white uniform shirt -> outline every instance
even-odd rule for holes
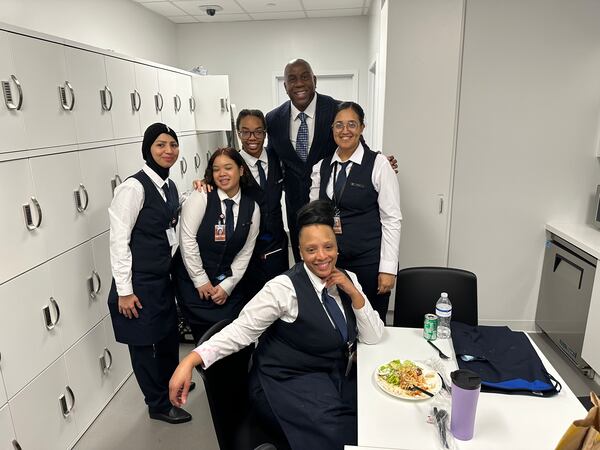
[[[236,320],[226,327],[220,332],[194,350],[201,356],[205,369],[217,361],[245,347],[253,342],[274,322],[279,319],[292,324],[298,317],[298,302],[295,289],[290,278],[285,275],[279,275],[267,283],[261,291],[247,303]],[[358,331],[358,338],[362,343],[371,344],[379,342],[383,334],[384,326],[377,312],[375,312],[366,298],[354,273],[347,271],[350,278],[365,300],[364,306],[359,309],[353,309],[356,319]],[[304,266],[317,296],[320,300],[325,283]],[[333,297],[343,313],[344,312],[337,287],[328,288],[328,293]],[[333,321],[330,319],[333,328]]]
[[[315,119],[316,109],[317,95],[315,92],[313,99],[303,112],[307,115],[306,119],[308,128],[308,144],[307,151],[309,154],[314,137]],[[292,145],[296,150],[296,142],[298,131],[302,122],[298,116],[301,111],[299,110],[290,102],[291,109],[290,114],[290,140]]]
[[[112,274],[115,281],[118,296],[125,296],[133,293],[132,280],[132,254],[129,246],[131,234],[144,203],[144,187],[137,179],[130,177],[115,188],[113,200],[108,210],[110,223],[110,255]],[[162,186],[170,180],[163,180],[149,166],[144,165],[142,169],[150,178],[162,198],[167,201]]]
[[[203,267],[196,235],[205,213],[207,204],[207,194],[200,191],[194,191],[183,204],[181,213],[180,226],[180,247],[184,264],[196,289],[210,281]],[[242,277],[247,267],[254,248],[255,242],[259,231],[260,217],[259,205],[255,204],[248,236],[243,247],[234,258],[231,265],[232,276],[225,279],[219,284],[229,296]],[[235,202],[233,207],[234,227],[237,223],[241,190],[231,199]],[[218,196],[221,201],[221,210],[224,218],[226,210],[224,200],[229,198],[223,190],[217,189]],[[214,239],[214,235],[210,234],[207,239]]]
[[[382,232],[379,272],[396,275],[398,268],[398,259],[402,217],[400,207],[400,197],[398,180],[394,171],[391,167],[387,158],[381,154],[376,155],[372,175],[372,184],[379,195],[378,200]],[[310,201],[318,199],[319,195],[321,178],[320,173],[322,160],[313,166],[311,177],[312,183],[310,191]],[[349,159],[351,163],[346,167],[346,174],[350,174],[351,169],[354,164],[361,164],[364,154],[364,147],[360,143]],[[327,196],[331,199],[333,195],[333,169],[326,190]],[[331,160],[332,165],[336,162],[341,162],[337,148]]]
[[[240,154],[248,166],[252,175],[258,184],[260,185],[260,179],[258,169],[258,161],[260,160],[265,173],[265,178],[268,179],[268,156],[266,150],[263,148],[259,158],[254,157],[242,149],[240,152]]]

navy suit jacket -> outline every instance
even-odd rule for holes
[[[290,140],[290,124],[291,104],[289,100],[268,113],[266,117],[268,133],[268,149],[274,152],[279,158],[283,165],[285,171],[284,182],[288,220],[291,229],[295,229],[296,213],[300,207],[308,203],[311,183],[312,166],[322,159],[333,154],[337,146],[333,138],[332,128],[331,128],[339,101],[331,97],[317,93],[317,98],[313,138],[306,163],[302,161],[298,156]]]

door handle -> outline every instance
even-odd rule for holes
[[[9,110],[20,110],[22,106],[23,100],[23,93],[22,86],[17,78],[14,74],[10,77],[17,88],[18,94],[18,99],[15,105],[9,80],[7,81],[2,81],[2,87],[4,95],[6,105]]]
[[[162,96],[160,92],[157,92],[154,97],[155,99],[155,103],[156,111],[157,113],[161,111],[164,105],[164,101]]]
[[[103,110],[105,111],[109,111],[112,109],[113,101],[113,96],[111,90],[107,87],[109,86],[105,86],[105,88],[101,90],[100,89],[101,105]]]
[[[35,207],[37,212],[37,221],[34,225],[30,204],[22,204],[24,214],[25,222],[26,226],[29,231],[32,231],[36,229],[41,225],[42,221],[42,210],[40,205],[38,201],[35,197],[31,197],[31,201]]]
[[[561,262],[563,262],[563,261],[571,266],[576,269],[579,273],[578,289],[581,289],[582,281],[584,270],[583,268],[578,265],[574,262],[566,258],[562,255],[557,253],[555,256],[554,266],[553,268],[553,272],[556,272]]]
[[[65,388],[67,392],[67,395],[69,395],[71,399],[71,405],[69,406],[65,395],[64,394],[59,397],[59,401],[62,413],[65,418],[69,416],[75,405],[75,396],[71,388],[67,385]]]
[[[84,185],[80,184],[78,189],[74,191],[74,195],[76,208],[79,213],[84,212],[87,208],[89,204],[89,196],[87,191]],[[83,197],[82,195],[83,192]]]
[[[108,374],[108,372],[112,366],[113,360],[112,355],[108,348],[105,347],[103,353],[99,358],[100,366],[101,369],[104,374]]]
[[[134,89],[134,91],[130,94],[132,107],[132,110],[136,112],[140,110],[141,104],[141,97],[138,91]]]
[[[54,298],[50,296],[50,304],[42,308],[44,318],[46,327],[48,330],[52,330],[58,323],[60,319],[60,309],[58,304]],[[56,313],[56,319],[53,321],[52,316],[50,309],[51,305],[53,307]]]

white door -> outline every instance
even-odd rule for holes
[[[104,313],[102,314],[108,314],[108,308],[107,303],[112,281],[112,277],[110,260],[109,237],[109,232],[107,231],[92,239],[92,246],[94,266],[97,277],[94,281],[94,288],[97,299],[100,304],[103,305]]]
[[[162,122],[177,132],[180,132],[179,113],[178,115],[181,105],[181,97],[177,94],[176,75],[177,73],[162,69],[158,69],[159,90],[164,102],[162,110]]]
[[[194,110],[195,112],[196,101],[192,94],[192,85],[191,76],[180,74],[176,74],[176,90],[179,97],[180,106],[178,111],[179,121],[179,127],[180,131],[190,131],[195,130]]]
[[[162,116],[161,112],[157,106],[157,101],[154,96],[158,96],[158,107],[164,107],[164,98],[160,97],[158,81],[158,68],[136,63],[135,62],[134,67],[136,83],[136,88],[139,93],[140,106],[139,115],[141,136],[148,126],[156,122],[162,122]]]
[[[6,189],[0,189],[0,209],[2,213],[2,220],[0,220],[0,247],[4,256],[0,261],[0,284],[5,281],[41,263],[45,259],[46,247],[43,232],[35,227],[44,221],[45,205],[38,202],[35,192],[28,159],[5,162],[0,164],[0,178]]]
[[[109,140],[113,138],[113,133],[111,111],[113,103],[113,96],[107,82],[104,56],[99,54],[70,47],[65,47],[66,60],[68,77],[76,93],[76,100],[73,110],[76,125],[77,141],[81,143]]]
[[[15,439],[14,431],[10,412],[8,405],[0,406],[0,450],[14,450],[17,448],[19,448],[12,444]]]
[[[121,138],[141,136],[140,126],[139,109],[141,109],[141,94],[136,88],[135,71],[133,62],[106,56],[105,61],[108,84],[112,92],[113,103],[112,107],[113,127],[114,135],[117,139]]]
[[[128,144],[118,145],[115,147],[115,151],[117,163],[117,172],[121,180],[124,181],[130,176],[138,172],[143,166],[145,162],[142,157],[141,150],[141,143],[134,143],[132,144]]]
[[[77,436],[79,430],[76,420],[77,408],[77,392],[69,387],[64,359],[61,357],[11,400],[10,404],[16,437],[19,443],[23,449],[62,450],[69,447]]]
[[[81,180],[78,156],[76,152],[72,152],[35,158],[30,159],[34,183],[39,201],[44,207],[44,219],[40,227],[40,231],[44,234],[47,246],[47,257],[51,258],[86,240],[88,236],[88,225],[85,211],[89,204],[89,195]]]
[[[44,264],[23,274],[0,286],[0,342],[2,342],[2,371],[7,392],[9,399],[14,395],[62,353],[61,328],[63,319],[60,298],[52,295],[50,271],[48,265]]]
[[[207,131],[220,130],[231,130],[229,91],[229,87],[228,76],[222,75],[208,75],[206,76],[193,76],[192,80],[193,90],[193,94],[196,99],[195,121],[197,130]]]
[[[0,152],[20,150],[26,147],[24,118],[21,108],[24,95],[28,93],[20,83],[20,77],[15,68],[13,62],[9,38],[7,33],[0,31],[0,79],[2,84],[3,98],[2,104],[0,104],[0,133],[3,137],[0,143]]]
[[[66,350],[102,319],[106,313],[106,305],[96,294],[95,289],[98,285],[94,267],[91,243],[87,242],[53,259],[47,263],[50,268],[52,279],[52,290],[54,294],[61,302],[61,332],[63,343],[63,349]]]
[[[88,219],[88,239],[105,231],[109,228],[109,220],[107,211],[112,199],[114,178],[117,172],[114,147],[104,147],[91,150],[87,150],[78,152],[83,185],[86,187],[88,198],[88,206],[85,212]]]
[[[68,79],[65,61],[64,47],[61,45],[10,33],[10,38],[14,64],[20,80],[27,93],[23,100],[22,110],[25,118],[26,139],[28,148],[37,148],[71,144],[76,141],[75,124],[72,109],[77,101],[77,93],[74,87]]]
[[[103,321],[105,336],[106,334],[106,347],[108,350],[108,356],[107,362],[108,368],[108,375],[112,388],[112,392],[115,392],[121,385],[128,376],[132,374],[132,369],[130,357],[127,345],[116,342],[110,316],[107,316]]]

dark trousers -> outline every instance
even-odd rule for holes
[[[172,406],[169,400],[169,391],[168,387],[169,381],[179,362],[179,346],[177,329],[175,327],[172,332],[166,337],[154,345],[139,346],[135,345],[128,345],[134,373],[138,383],[144,395],[145,402],[148,406],[149,412],[154,413],[159,413],[168,411]]]
[[[338,266],[355,273],[364,293],[375,311],[377,311],[385,325],[390,297],[390,293],[381,295],[377,294],[378,279],[379,271],[379,263],[375,264],[355,266],[350,262],[343,261],[338,263]]]
[[[287,238],[282,246],[282,250],[276,253],[269,255],[264,259],[259,255],[253,254],[247,269],[240,283],[240,287],[246,300],[251,300],[264,286],[268,281],[281,274],[289,269],[289,263]]]

